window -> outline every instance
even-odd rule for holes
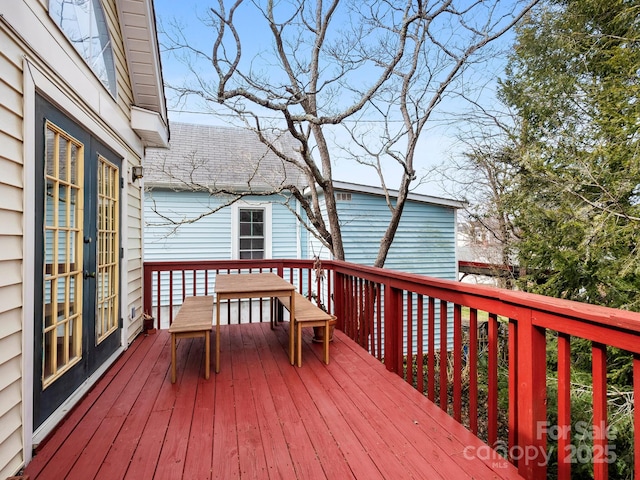
[[[111,41],[105,17],[100,0],[49,0],[49,14],[79,53],[113,96],[116,96],[116,75]]]
[[[264,213],[264,209],[249,209],[243,208],[239,210],[239,259],[261,259],[265,258]]]
[[[232,258],[237,259],[264,259],[271,258],[271,205],[267,203],[261,203],[239,202],[233,206],[232,213],[233,234],[232,241]]]

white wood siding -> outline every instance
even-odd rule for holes
[[[22,301],[23,211],[22,120],[23,116],[22,101],[22,67],[21,50],[0,27],[0,97],[2,101],[0,107],[0,169],[0,223],[0,326],[0,478],[5,478],[14,474],[23,462],[22,425]]]
[[[122,165],[122,175],[125,180],[125,192],[121,200],[125,203],[125,213],[122,217],[121,236],[122,245],[127,251],[121,267],[124,274],[123,286],[121,299],[125,306],[125,319],[129,318],[129,322],[125,322],[125,337],[127,344],[131,343],[142,330],[142,308],[141,301],[143,288],[142,269],[142,196],[139,180],[134,184],[130,183],[130,172],[132,166],[141,164],[141,156],[130,150]],[[122,114],[130,121],[133,102],[133,93],[128,70],[124,45],[121,34],[115,0],[102,0],[105,14],[111,36],[113,53],[116,71],[117,91],[117,105]],[[131,316],[132,308],[135,314]]]
[[[142,143],[130,126],[130,110],[133,98],[114,0],[102,0],[112,36],[118,86],[115,101],[70,45],[49,17],[46,0],[20,0],[11,2],[3,1],[0,10],[0,143],[0,275],[0,479],[15,475],[28,459],[31,449],[32,367],[38,356],[33,357],[31,332],[33,319],[31,309],[34,281],[28,268],[35,253],[29,247],[33,235],[32,212],[24,212],[25,204],[31,205],[25,191],[33,193],[33,166],[30,162],[33,155],[33,129],[34,113],[32,108],[37,88],[60,106],[72,119],[85,127],[123,158],[122,171],[125,187],[122,194],[121,239],[125,254],[122,269],[121,313],[124,319],[123,340],[129,343],[141,329],[142,277],[142,196],[138,182],[132,186],[127,180],[131,165],[140,165],[143,152]]]
[[[124,43],[121,36],[115,0],[102,0],[105,14],[111,36],[113,53],[116,72],[117,91],[117,98],[118,106],[123,114],[130,120],[131,116],[131,107],[133,103],[133,96],[127,64]]]
[[[125,218],[126,224],[121,225],[121,240],[126,251],[121,267],[125,275],[121,300],[126,304],[125,319],[129,318],[130,322],[125,322],[125,339],[129,345],[143,329],[142,310],[143,277],[142,266],[143,262],[142,227],[142,200],[143,196],[139,181],[132,185],[128,185],[129,174],[132,164],[138,164],[140,158],[132,155],[129,161],[123,162],[125,184],[129,186],[125,190],[122,201],[126,203]],[[132,308],[136,314],[131,316]]]

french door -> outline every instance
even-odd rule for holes
[[[34,427],[38,427],[119,347],[121,335],[120,300],[120,210],[121,182],[120,177],[121,159],[85,130],[39,95],[36,104],[36,228],[34,348]]]

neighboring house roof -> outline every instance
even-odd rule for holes
[[[148,148],[145,163],[145,186],[153,188],[169,188],[179,190],[201,189],[247,191],[261,192],[274,190],[288,184],[296,185],[299,189],[308,191],[306,180],[301,170],[275,155],[260,141],[255,133],[247,129],[231,127],[171,122],[172,136],[168,150]],[[407,200],[451,208],[463,208],[465,204],[461,201],[416,193],[409,193]],[[384,189],[377,187],[357,184],[334,180],[333,184],[336,191],[362,193],[377,196],[384,196]],[[281,137],[275,141],[281,151],[289,152],[289,156],[300,156],[296,149],[296,141],[291,137]],[[391,198],[397,198],[398,190],[388,190]]]
[[[465,202],[450,199],[415,193],[409,193],[407,199],[419,203],[424,203],[453,208],[462,208],[465,206]],[[339,181],[333,181],[334,191],[339,191],[361,193],[378,196],[385,196],[384,188],[357,184]],[[389,189],[388,191],[391,198],[397,199],[398,191]]]
[[[132,84],[133,98],[131,126],[142,139],[146,146],[161,147],[167,147],[169,139],[169,131],[160,55],[158,45],[153,0],[117,0],[120,26],[125,46],[127,64]]]
[[[190,189],[196,186],[200,188],[263,192],[280,188],[284,185],[293,184],[300,188],[305,185],[303,173],[299,169],[275,155],[260,141],[255,133],[246,129],[232,127],[214,126],[171,122],[172,136],[168,150],[148,148],[145,163],[145,186],[156,188]],[[299,156],[295,149],[295,141],[290,137],[281,137],[275,141],[281,149],[293,156]]]

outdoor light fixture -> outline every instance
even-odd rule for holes
[[[132,176],[132,182],[134,182],[138,179],[143,178],[143,166],[139,165],[135,166],[133,166],[131,170]]]

